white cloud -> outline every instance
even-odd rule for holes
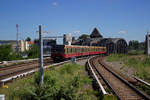
[[[73,31],[73,33],[77,34],[81,32],[78,30],[77,31]]]
[[[128,32],[124,30],[122,30],[117,33],[122,34],[126,34]]]
[[[57,6],[57,2],[53,2],[52,4],[53,6]]]

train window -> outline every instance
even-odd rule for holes
[[[69,53],[71,53],[71,48],[69,48]]]
[[[70,52],[68,47],[68,49],[68,55]]]
[[[64,47],[65,53],[67,53],[67,49],[65,48]]]
[[[70,54],[70,48],[68,48],[68,54]]]
[[[73,48],[73,53],[75,53],[75,48]]]
[[[72,48],[70,48],[70,53],[72,53]]]
[[[74,48],[72,48],[72,53],[74,53]]]
[[[73,48],[69,48],[71,49],[70,52],[71,54],[73,52]]]
[[[77,52],[75,47],[75,54]]]
[[[68,53],[68,48],[66,48],[66,52]]]
[[[66,48],[67,54],[68,52],[68,48]]]
[[[78,47],[78,53],[82,52],[81,51],[80,47],[79,49]]]
[[[76,50],[79,48],[75,48],[77,54],[78,51]]]

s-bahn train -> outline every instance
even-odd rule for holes
[[[106,47],[92,46],[84,46],[68,45],[56,45],[52,47],[51,52],[51,57],[54,61],[63,60],[75,57],[87,56],[90,55],[105,54],[106,54]]]

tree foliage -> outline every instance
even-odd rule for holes
[[[137,40],[133,40],[129,41],[129,46],[127,47],[131,50],[144,50],[145,48],[145,42],[140,42]]]
[[[139,47],[139,41],[137,40],[133,40],[129,41],[129,49],[133,49],[137,50]]]
[[[28,57],[31,58],[38,58],[39,56],[39,50],[37,45],[31,45],[31,46],[29,50],[28,52],[27,50]]]
[[[21,55],[18,53],[13,52],[12,47],[11,45],[3,45],[1,46],[0,47],[0,61],[4,61],[15,60],[21,59]]]
[[[32,38],[28,37],[27,36],[26,41],[31,41],[31,39]]]
[[[78,37],[80,38],[77,39],[85,39],[89,37],[89,35],[85,34],[84,34]]]

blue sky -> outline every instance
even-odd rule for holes
[[[114,37],[112,38],[119,37],[124,38],[128,41],[133,40],[145,41],[145,35],[148,29],[150,29],[150,0],[0,0],[0,40],[6,40],[10,39],[12,40],[16,39],[16,24],[19,24],[19,39],[25,39],[28,35],[33,39],[38,38],[38,34],[34,33],[38,30],[38,25],[43,25],[43,31],[47,31],[51,32],[49,36],[61,35],[65,33],[71,33],[75,36],[78,36],[84,33],[90,34],[95,26],[96,26],[104,37]]]

